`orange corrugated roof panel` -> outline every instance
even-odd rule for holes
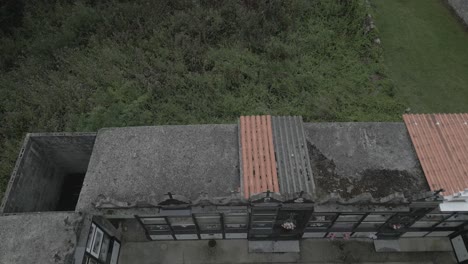
[[[404,114],[403,118],[416,151],[427,180],[432,190],[444,189],[443,195],[446,196],[462,191],[468,187],[468,114]]]
[[[276,166],[275,153],[272,134],[271,116],[240,116],[240,133],[242,164],[242,176],[244,195],[248,199],[251,195],[268,191],[275,192],[279,192],[277,170]]]

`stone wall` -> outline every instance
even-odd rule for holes
[[[448,4],[451,6],[454,11],[467,26],[468,26],[468,0],[447,0]]]

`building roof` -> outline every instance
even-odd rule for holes
[[[234,192],[240,191],[241,181],[239,154],[239,127],[235,125],[191,125],[187,126],[165,126],[112,128],[99,130],[76,210],[87,212],[95,210],[95,205],[104,198],[129,203],[152,200],[163,200],[163,196],[169,192],[175,195],[181,195],[193,202],[205,194],[209,197],[229,197]],[[369,194],[376,199],[383,199],[400,192],[408,198],[430,190],[406,129],[404,123],[364,123],[303,123],[307,150],[315,185],[313,192],[319,201],[335,193],[347,200]]]
[[[156,199],[162,199],[163,194],[170,192],[175,195],[181,195],[193,201],[205,194],[211,197],[217,197],[230,196],[233,191],[239,191],[240,184],[238,138],[238,125],[189,125],[185,126],[163,126],[112,128],[102,129],[98,133],[80,196],[77,206],[78,211],[92,211],[96,202],[103,197],[126,202],[134,202],[152,197]]]
[[[52,213],[35,213],[8,215],[0,215],[0,232],[1,236],[0,243],[0,263],[73,263],[75,248],[78,242],[80,228],[83,217],[78,213],[62,212],[54,212]]]
[[[406,114],[403,118],[407,127],[431,190],[445,189],[443,193],[446,197],[462,191],[468,187],[468,114]]]
[[[352,199],[364,194],[370,194],[374,198],[383,198],[397,192],[402,193],[407,197],[411,197],[411,195],[429,191],[429,188],[405,127],[404,123],[360,123],[305,123],[304,127],[306,134],[308,149],[315,181],[317,195],[319,200],[324,198],[331,193],[339,194],[343,199]]]

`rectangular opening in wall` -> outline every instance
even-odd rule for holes
[[[76,206],[83,182],[86,174],[96,135],[95,133],[36,133],[27,135],[21,150],[0,208],[0,212],[6,213],[29,212],[52,211],[74,211]]]
[[[86,174],[84,172],[79,174],[73,174],[65,175],[58,206],[56,210],[59,211],[74,211],[80,194],[84,179]]]

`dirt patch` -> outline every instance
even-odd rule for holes
[[[333,192],[338,193],[343,198],[348,199],[364,193],[369,193],[375,198],[381,198],[395,193],[396,192],[401,192],[409,196],[413,190],[422,190],[423,188],[415,176],[409,172],[404,170],[376,169],[364,169],[355,175],[342,175],[336,172],[336,166],[333,160],[328,158],[314,145],[308,142],[307,145],[311,162],[313,174],[317,188],[317,196],[323,197]]]

